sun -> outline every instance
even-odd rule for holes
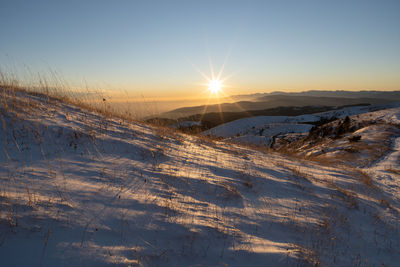
[[[211,93],[216,94],[221,91],[222,84],[221,81],[216,79],[217,80],[210,80],[209,85],[209,87],[208,88]]]

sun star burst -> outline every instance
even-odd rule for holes
[[[216,94],[221,91],[222,85],[221,81],[217,79],[215,80],[210,80],[209,85],[209,87],[208,88],[211,93]]]

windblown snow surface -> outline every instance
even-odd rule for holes
[[[399,204],[399,136],[392,136],[392,149],[373,165],[363,169],[336,165],[327,165],[266,150],[257,150],[242,146],[181,134],[170,130],[103,116],[44,96],[19,93],[11,95],[5,89],[0,100],[0,266],[309,266],[398,266],[400,261]],[[361,179],[367,175],[372,179],[373,185],[364,184]],[[391,113],[399,118],[400,110],[396,109]]]

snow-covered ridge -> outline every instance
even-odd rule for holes
[[[397,163],[392,163],[392,173],[386,168],[359,170],[344,167],[330,166],[282,155],[271,151],[267,153],[236,145],[186,135],[167,129],[110,118],[53,99],[21,93],[14,96],[5,92],[0,98],[0,260],[6,266],[76,266],[225,266],[293,266],[304,265],[345,266],[353,265],[394,266],[400,261],[399,206]],[[359,180],[365,170],[374,183],[372,188]],[[382,118],[396,119],[397,113],[390,114],[382,111]]]
[[[209,130],[203,132],[204,135],[208,135],[225,138],[228,140],[242,143],[259,144],[270,145],[273,137],[278,134],[282,135],[294,133],[307,133],[312,127],[311,123],[320,121],[322,119],[343,118],[347,116],[351,116],[384,109],[396,108],[400,106],[400,103],[393,103],[393,104],[369,106],[360,106],[344,108],[343,109],[324,112],[320,113],[296,116],[258,116],[241,119],[220,125]]]

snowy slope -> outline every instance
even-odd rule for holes
[[[241,143],[260,144],[270,145],[272,137],[279,134],[283,135],[291,133],[307,133],[312,127],[312,125],[307,123],[317,122],[322,119],[341,118],[348,116],[356,115],[366,113],[374,110],[387,109],[391,107],[396,107],[400,106],[400,102],[386,105],[366,106],[347,107],[343,109],[313,114],[296,116],[258,116],[241,119],[220,125],[209,130],[203,132],[204,135],[208,135],[225,138],[228,140]]]
[[[0,100],[0,259],[4,266],[229,266],[300,266],[304,265],[341,266],[363,265],[374,266],[395,266],[400,260],[399,207],[398,189],[385,185],[385,180],[398,181],[398,174],[391,172],[385,173],[373,189],[360,182],[361,172],[351,168],[339,168],[301,159],[186,135],[159,128],[102,116],[52,99],[19,93],[15,96],[6,94]],[[393,162],[398,167],[395,154],[381,160]],[[376,172],[370,169],[374,181]]]
[[[393,147],[397,136],[400,130],[400,107],[396,107],[350,116],[349,118],[347,130],[338,135],[336,129],[340,128],[344,124],[344,119],[333,121],[322,125],[315,128],[302,138],[288,144],[283,143],[276,145],[276,148],[283,146],[299,155],[304,155],[308,157],[329,159],[331,161],[341,161],[346,164],[352,164],[355,166],[368,166],[378,160]],[[352,141],[353,137],[358,137],[358,141]]]

